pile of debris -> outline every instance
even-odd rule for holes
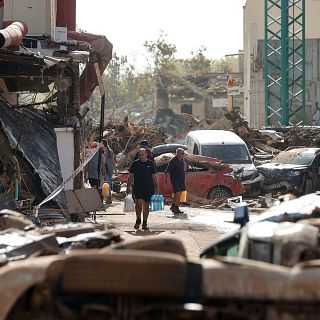
[[[204,119],[200,120],[194,117],[193,115],[185,113],[177,114],[172,109],[168,108],[164,108],[157,110],[156,116],[153,124],[160,126],[161,131],[167,136],[168,136],[167,141],[169,143],[180,143],[184,144],[187,133],[192,130],[201,130],[213,128],[226,129],[226,124],[222,123],[225,118],[216,120],[210,120]],[[229,130],[228,123],[227,125]]]
[[[271,155],[272,157],[282,151],[270,145],[269,140],[271,139],[266,138],[260,131],[255,129],[251,129],[247,120],[237,109],[232,111],[225,114],[226,118],[231,121],[232,128],[234,132],[242,138],[246,143],[248,147],[251,154],[258,157],[260,154],[263,158],[264,155]]]
[[[320,128],[318,127],[298,127],[294,126],[296,127],[283,128],[284,134],[284,141],[287,146],[297,146],[316,147],[320,147]]]
[[[150,126],[142,126],[131,121],[129,121],[128,116],[125,116],[121,122],[116,124],[112,122],[107,123],[104,127],[104,137],[108,142],[113,151],[117,156],[117,166],[118,170],[127,169],[137,153],[140,141],[146,139],[152,147],[173,141],[184,140],[185,136],[190,130],[199,129],[205,129],[211,126],[213,122],[205,120],[199,121],[191,115],[185,114],[178,115],[168,108],[163,109],[159,109],[155,118],[154,125]],[[96,128],[92,130],[90,140],[97,140],[99,128]]]
[[[292,126],[276,128],[267,128],[280,132],[283,136],[283,140],[273,140],[267,137],[257,129],[251,129],[246,118],[237,110],[234,110],[225,114],[226,118],[231,121],[233,131],[241,137],[246,143],[250,151],[254,155],[264,153],[274,155],[287,148],[293,146],[318,147],[320,146],[320,127],[300,126]]]
[[[76,249],[81,249],[102,248],[108,246],[112,243],[123,241],[119,235],[104,229],[103,225],[84,223],[57,224],[53,226],[39,227],[23,214],[9,210],[2,210],[0,213],[0,266],[4,265],[11,261],[21,260],[33,256],[60,254],[66,254]]]
[[[138,150],[139,144],[141,140],[146,139],[152,147],[158,145],[165,143],[166,136],[161,130],[160,126],[152,126],[148,127],[142,126],[137,125],[129,121],[127,115],[120,124],[114,124],[110,122],[105,126],[104,137],[108,142],[110,146],[114,152],[117,156],[117,166],[119,170],[128,168],[129,163],[133,160]]]

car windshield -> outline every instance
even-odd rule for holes
[[[299,152],[295,151],[296,152],[289,151],[285,151],[280,153],[270,162],[275,163],[291,164],[298,165],[309,165],[311,164],[314,157],[314,153],[302,152],[304,151]]]
[[[252,161],[248,152],[245,146],[243,145],[203,145],[202,148],[202,155],[216,158],[223,162],[227,164],[248,164],[252,163]]]

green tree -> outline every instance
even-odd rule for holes
[[[157,109],[160,108],[168,107],[169,102],[168,93],[168,81],[166,71],[175,69],[175,65],[176,61],[174,55],[177,50],[175,45],[168,43],[167,39],[167,35],[161,30],[159,37],[154,41],[145,41],[144,46],[151,57],[154,74],[156,93]]]
[[[206,50],[208,50],[204,47],[200,47],[196,52],[191,51],[192,57],[189,59],[182,60],[183,64],[184,64],[185,70],[186,75],[199,76],[204,74],[205,73],[209,73],[213,71],[213,60],[210,59],[206,57]]]
[[[143,108],[146,101],[149,101],[153,91],[153,80],[150,74],[138,75],[134,66],[128,62],[127,56],[119,56],[115,52],[112,59],[103,75],[103,79],[106,95],[106,110],[105,114],[107,120],[113,112],[114,109],[116,113],[121,111],[130,113],[132,106],[137,106],[137,108]],[[100,114],[100,97],[99,90],[96,89],[91,99],[90,103],[91,115],[97,120],[99,120]]]
[[[145,41],[144,46],[149,54],[151,55],[153,67],[155,72],[161,72],[161,69],[166,68],[172,68],[174,65],[174,55],[177,50],[175,45],[167,42],[167,34],[164,33],[164,31],[160,31],[159,38],[154,41]]]
[[[235,65],[236,59],[237,58],[231,57],[226,57],[218,60],[215,60],[213,64],[213,72],[217,72],[226,73],[232,72],[233,68],[234,63]]]

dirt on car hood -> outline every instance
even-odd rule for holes
[[[208,170],[213,169],[217,170],[217,169],[221,170],[224,168],[230,168],[230,170],[232,170],[228,165],[224,164],[218,160],[214,158],[202,156],[200,155],[186,154],[185,157],[185,162],[188,164],[192,164],[196,165],[197,164],[208,169]],[[160,166],[167,164],[175,155],[171,153],[165,153],[155,158],[155,163],[157,167]]]

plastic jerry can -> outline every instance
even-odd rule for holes
[[[102,194],[104,197],[108,197],[109,195],[109,189],[110,187],[108,183],[106,182],[105,182],[102,187]]]
[[[187,200],[187,191],[182,191],[180,197],[180,202],[185,203]]]

